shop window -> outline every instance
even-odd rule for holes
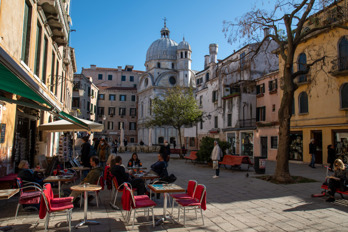
[[[302,132],[291,132],[290,135],[290,145],[289,160],[297,160],[302,161],[303,159],[303,139]]]
[[[306,92],[301,92],[299,95],[299,113],[301,114],[308,113],[308,96]]]
[[[335,142],[336,154],[340,156],[346,164],[347,162],[348,164],[348,130],[344,131],[336,132],[334,134]]]
[[[346,37],[343,37],[340,42],[339,45],[339,69],[340,71],[348,69],[348,41]]]
[[[276,136],[271,136],[271,149],[277,149],[278,147],[278,137]]]
[[[301,53],[298,58],[298,71],[306,71],[307,67],[307,62],[306,55],[305,53]],[[303,74],[298,77],[299,78],[298,81],[299,83],[306,82],[307,80],[307,75]]]
[[[245,156],[253,156],[253,133],[251,132],[242,132],[241,135],[241,154]]]
[[[341,104],[341,108],[344,109],[348,109],[348,83],[346,83],[342,85],[340,92]]]

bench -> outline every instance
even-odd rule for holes
[[[226,169],[226,165],[230,165],[232,167],[237,167],[241,168],[241,164],[246,164],[248,165],[248,169],[249,171],[249,167],[253,165],[253,164],[248,156],[240,156],[230,155],[226,155],[223,158],[223,160],[219,162],[219,164],[223,164],[225,167]]]
[[[173,154],[179,154],[181,158],[185,155],[186,155],[187,151],[186,149],[170,149],[170,153]]]
[[[185,162],[188,160],[191,160],[191,162],[195,161],[197,158],[197,151],[191,151],[189,155],[190,156],[185,156],[184,158],[186,159]]]

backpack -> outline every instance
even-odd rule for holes
[[[90,145],[90,148],[89,157],[96,156],[97,154],[96,149],[95,151],[94,146]]]
[[[177,179],[175,175],[174,174],[170,174],[170,175],[159,179],[162,181],[164,181],[168,183],[174,183],[176,180]]]

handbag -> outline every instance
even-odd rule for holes
[[[218,169],[219,167],[218,161],[213,161],[213,169]]]

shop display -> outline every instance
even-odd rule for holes
[[[337,157],[342,159],[344,163],[348,163],[348,132],[340,132],[335,134],[335,141],[336,153]]]
[[[298,134],[290,134],[290,147],[289,160],[297,160],[302,161],[303,159],[303,140],[302,135]]]

